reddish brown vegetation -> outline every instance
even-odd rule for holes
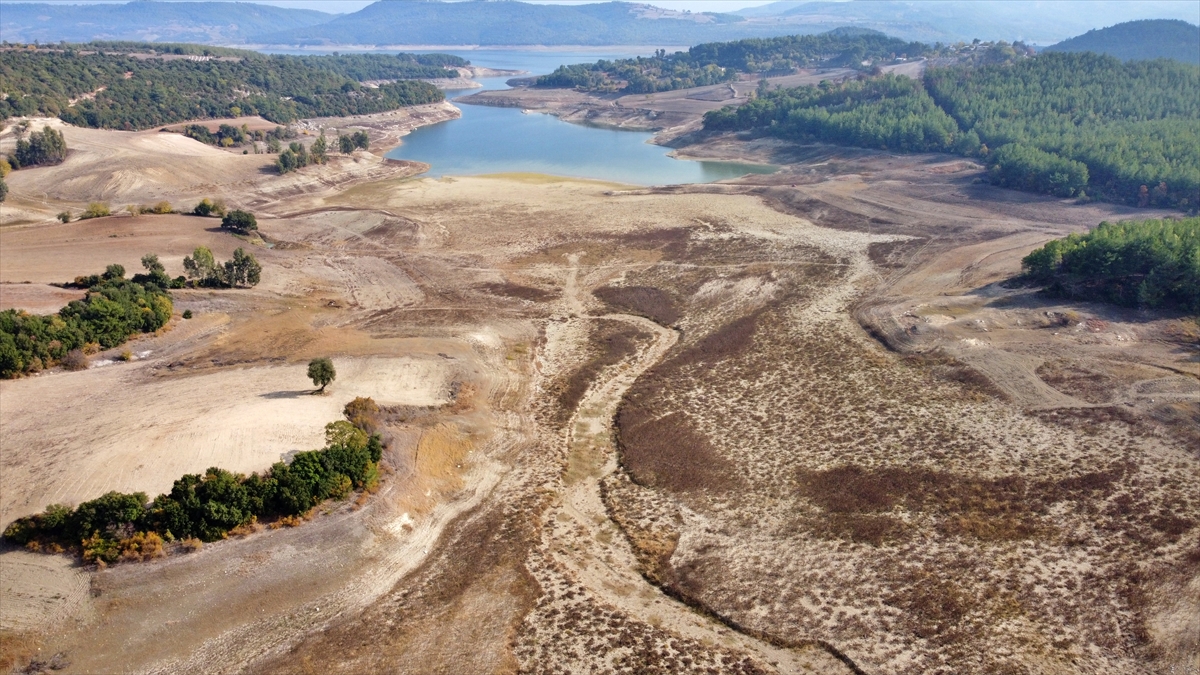
[[[673,297],[668,293],[658,288],[647,286],[631,286],[625,287],[607,286],[596,289],[593,294],[608,305],[615,311],[624,312],[643,316],[665,326],[672,326],[679,320],[680,314]]]
[[[502,283],[489,283],[479,284],[478,288],[493,295],[516,298],[533,302],[546,302],[557,298],[559,294],[539,288],[521,285],[509,282]]]

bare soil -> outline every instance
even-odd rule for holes
[[[267,249],[213,229],[216,221],[182,216],[118,217],[56,225],[49,215],[91,195],[24,178],[10,195],[29,224],[0,229],[0,297],[44,312],[67,300],[44,285],[158,252],[172,274],[196,244],[223,255],[249,245],[264,265],[263,283],[251,290],[176,292],[176,308],[196,315],[129,344],[135,360],[121,364],[100,353],[83,373],[50,372],[0,384],[0,521],[119,488],[162,492],[178,474],[217,465],[259,471],[294,449],[310,449],[347,399],[363,394],[385,404],[388,472],[378,494],[319,508],[306,523],[206,545],[200,552],[97,571],[19,550],[0,551],[0,628],[5,662],[77,672],[300,672],[1161,673],[1194,665],[1200,581],[1200,354],[1192,319],[1062,302],[1001,284],[1035,245],[1104,220],[1145,215],[1138,210],[1033,197],[976,183],[980,168],[950,156],[906,156],[709,137],[687,151],[787,159],[784,172],[722,184],[651,189],[526,175],[421,180],[364,154],[295,178],[266,175],[220,183],[228,200],[255,208]],[[91,131],[54,181],[100,181],[84,154],[108,146],[130,154],[128,199],[207,194],[155,173],[166,155],[130,134]],[[313,356],[333,356],[340,376],[325,396],[311,396],[303,365]],[[215,150],[192,164],[212,180],[244,158]]]

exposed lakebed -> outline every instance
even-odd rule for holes
[[[463,117],[414,130],[386,157],[424,162],[432,166],[426,176],[465,175],[523,172],[596,179],[644,185],[712,182],[753,173],[772,173],[776,167],[742,163],[681,160],[670,157],[668,148],[651,144],[652,133],[588,126],[564,122],[551,115],[523,112],[518,109],[459,104]],[[593,61],[599,58],[621,58],[627,54],[519,52],[464,52],[459,54],[476,65],[496,68],[525,70],[537,75],[549,71],[560,64]],[[504,89],[507,77],[479,79],[486,89]],[[481,90],[447,90],[449,100]]]

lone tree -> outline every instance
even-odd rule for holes
[[[255,216],[251,213],[241,210],[233,210],[226,214],[222,220],[221,227],[242,234],[246,234],[253,230],[257,230],[258,228]]]
[[[314,385],[319,385],[318,393],[323,392],[327,385],[335,379],[336,375],[333,363],[329,358],[315,358],[309,363],[308,370],[308,377],[313,381]]]

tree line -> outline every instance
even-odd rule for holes
[[[1065,197],[1094,197],[1140,205],[1193,209],[1200,205],[1200,123],[1200,68],[1167,60],[1124,63],[1107,56],[1056,53],[980,67],[930,68],[921,83],[887,75],[866,80],[760,92],[757,97],[740,108],[729,107],[705,114],[706,130],[751,130],[797,141],[814,140],[890,150],[951,152],[986,159],[993,184]]]
[[[1026,256],[1022,262],[1025,279],[1044,287],[1050,295],[1071,299],[1103,301],[1130,307],[1176,307],[1195,312],[1200,310],[1200,216],[1178,220],[1152,220],[1103,223],[1086,234],[1072,234],[1065,238],[1052,241]]]
[[[325,499],[344,499],[356,490],[372,490],[378,482],[383,446],[381,435],[371,432],[378,408],[371,399],[358,398],[346,405],[346,416],[358,423],[341,420],[327,424],[323,449],[297,453],[290,462],[277,462],[267,471],[246,476],[215,467],[202,474],[187,474],[176,480],[170,491],[150,501],[145,493],[111,492],[73,508],[58,504],[47,507],[43,513],[15,520],[4,532],[4,539],[36,551],[78,553],[87,563],[108,564],[123,560],[139,560],[162,555],[164,542],[213,542],[263,519],[275,519],[291,525]]]
[[[56,116],[76,126],[136,130],[193,119],[206,119],[255,114],[274,122],[285,123],[308,117],[361,115],[389,111],[405,106],[444,101],[442,92],[427,82],[405,78],[370,88],[340,71],[374,75],[398,75],[408,66],[418,75],[427,75],[426,68],[436,68],[439,76],[455,76],[455,72],[409,60],[380,55],[373,70],[353,56],[305,56],[251,54],[227,60],[194,61],[183,59],[137,58],[127,53],[90,52],[75,44],[62,51],[36,50],[9,50],[0,53],[0,117],[40,115]]]
[[[667,55],[666,50],[657,50],[654,56],[614,60],[603,60],[590,64],[563,65],[550,74],[536,78],[535,86],[632,93],[648,93],[710,85],[737,80],[740,73],[770,74],[791,72],[798,68],[817,66],[843,66],[862,68],[863,60],[875,63],[903,56],[914,58],[928,53],[932,48],[919,42],[907,42],[872,31],[831,31],[823,34],[749,39],[731,42],[699,44],[686,51]]]

